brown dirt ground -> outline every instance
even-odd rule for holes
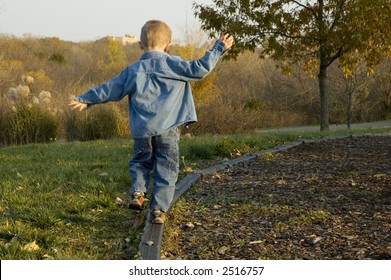
[[[354,260],[363,259],[391,259],[391,136],[360,136],[303,144],[285,151],[266,155],[204,178],[179,201],[168,217],[162,245],[162,259],[336,259]]]

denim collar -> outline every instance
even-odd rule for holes
[[[158,58],[166,56],[168,56],[168,54],[164,52],[158,51],[153,51],[149,52],[146,52],[141,55],[140,60],[148,59],[153,58]]]

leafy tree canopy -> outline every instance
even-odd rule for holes
[[[283,72],[290,73],[290,63],[302,62],[304,69],[312,75],[318,77],[320,98],[320,130],[329,130],[329,119],[327,77],[327,68],[338,58],[340,65],[346,76],[353,75],[356,64],[364,62],[369,69],[368,74],[373,72],[372,68],[383,60],[385,56],[391,55],[391,0],[214,0],[214,6],[195,5],[195,14],[200,18],[203,29],[208,30],[210,34],[228,32],[235,36],[236,44],[230,54],[233,58],[245,50],[261,49],[261,56],[268,56],[280,62]]]
[[[260,47],[263,55],[267,55],[277,60],[304,61],[306,70],[312,71],[322,63],[329,66],[335,59],[340,58],[345,65],[350,65],[360,53],[365,59],[368,66],[372,67],[380,62],[384,56],[391,54],[391,1],[387,0],[286,0],[214,0],[214,6],[195,5],[195,13],[201,20],[203,29],[208,30],[210,34],[225,32],[233,33],[236,43],[231,53],[232,57],[245,50],[253,50]]]

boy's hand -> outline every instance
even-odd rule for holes
[[[74,100],[68,103],[68,106],[70,106],[72,110],[79,109],[77,110],[82,111],[87,108],[87,104],[86,103],[82,103]]]
[[[219,39],[223,42],[225,46],[224,51],[225,51],[231,48],[233,44],[233,36],[229,34],[223,34],[225,35],[221,35]]]

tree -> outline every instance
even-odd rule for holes
[[[120,72],[126,65],[126,55],[123,47],[120,42],[116,41],[112,37],[107,37],[101,40],[104,45],[105,56],[103,60],[98,60],[98,69],[101,76],[101,80],[105,80]]]
[[[195,81],[191,82],[193,95],[197,106],[207,103],[212,100],[220,94],[218,89],[215,84],[215,81],[217,76],[215,70],[208,75],[208,76],[203,79],[199,81]],[[181,57],[187,60],[192,60],[197,59],[205,53],[205,49],[197,47],[191,44],[187,44],[183,46],[177,45],[172,45],[170,48],[170,53]]]
[[[368,98],[368,90],[369,76],[366,72],[362,64],[358,63],[356,68],[352,71],[348,71],[349,73],[352,72],[352,74],[344,74],[342,80],[342,93],[345,94],[346,100],[346,120],[347,128],[350,129],[353,121],[354,111],[355,113],[356,108],[362,108],[364,103]]]
[[[376,94],[377,92],[380,108],[380,112],[383,118],[391,120],[391,59],[389,59],[380,64],[376,72],[375,79],[374,87],[376,88]]]
[[[354,59],[359,53],[365,61],[367,68],[371,69],[382,61],[383,57],[391,55],[391,1],[387,0],[246,0],[213,0],[214,6],[199,5],[195,4],[195,13],[201,21],[203,29],[208,30],[209,34],[227,32],[234,34],[236,43],[230,55],[234,57],[245,50],[254,50],[261,47],[262,57],[268,56],[280,62],[279,66],[285,73],[290,73],[290,66],[294,63],[301,63],[306,71],[317,77],[318,81],[320,98],[320,131],[329,130],[329,114],[328,101],[329,95],[327,77],[327,69],[334,61],[338,60],[344,71],[354,71]]]

